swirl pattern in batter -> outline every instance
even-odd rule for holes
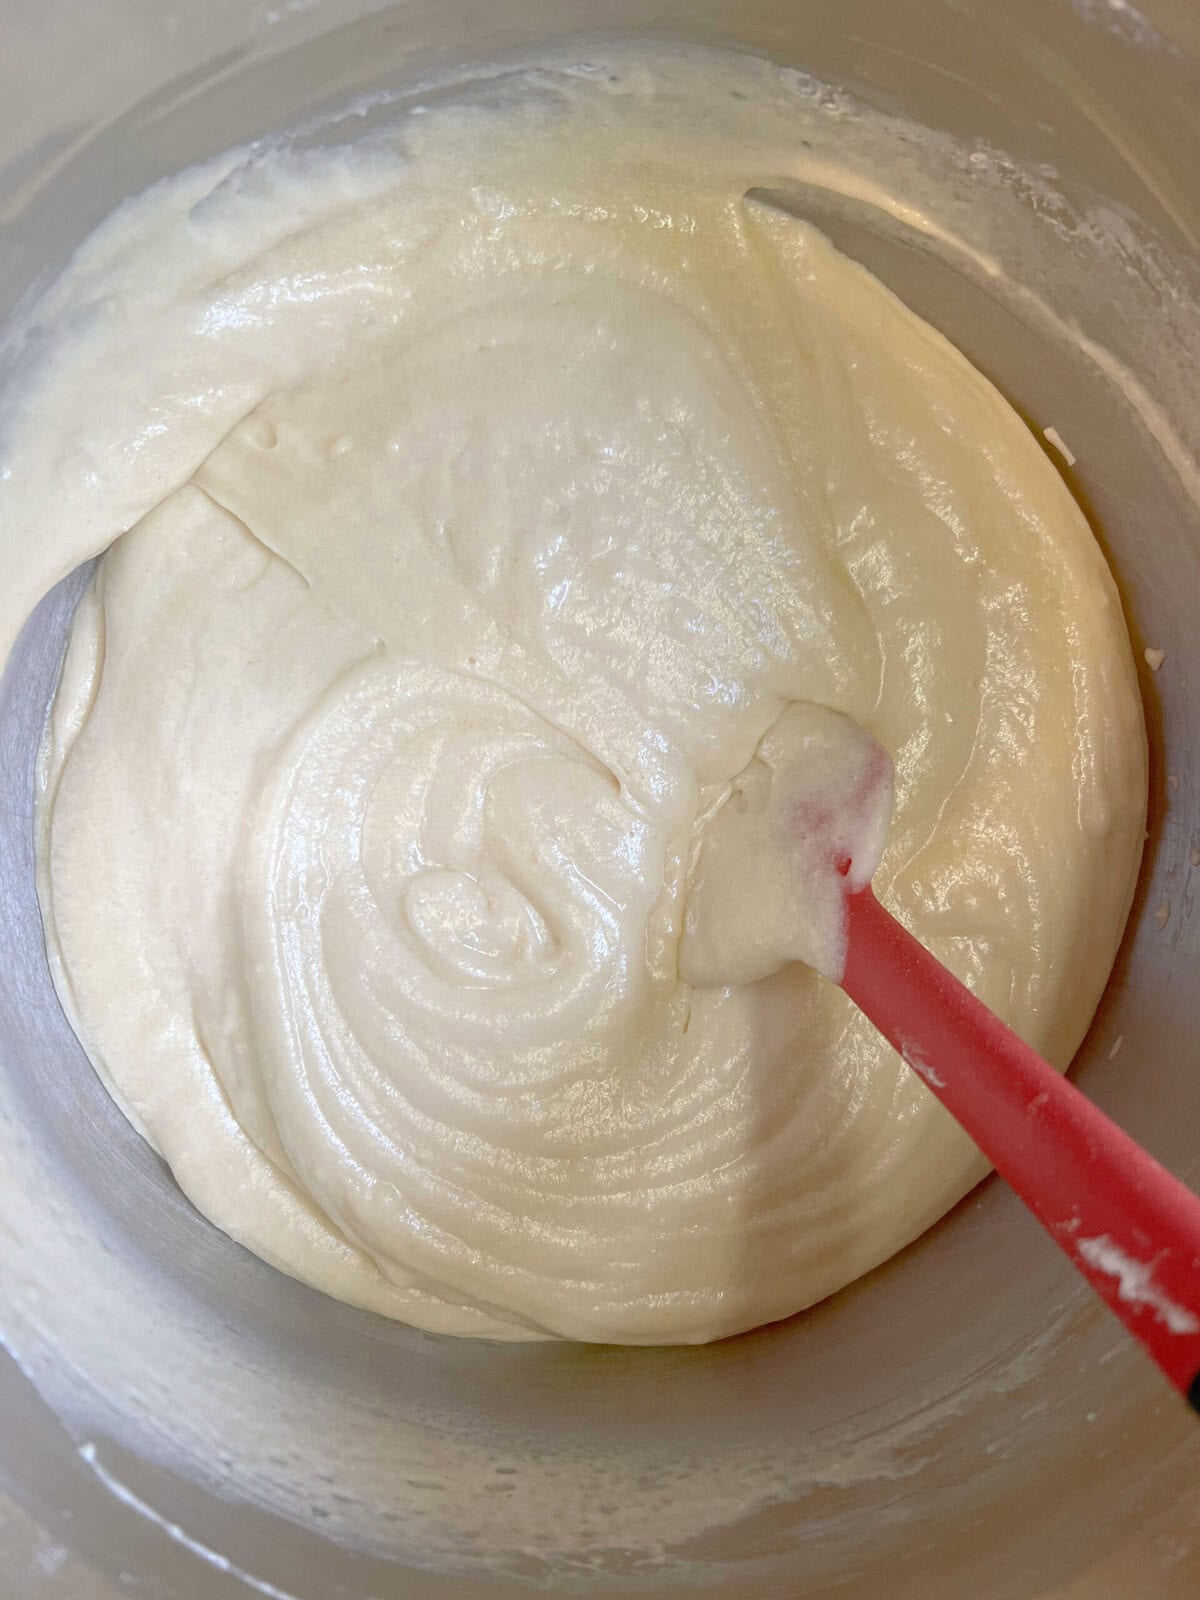
[[[745,198],[783,162],[681,68],[661,80],[540,73],[485,105],[434,109],[356,151],[250,154],[172,183],[99,239],[60,290],[112,379],[107,409],[57,392],[64,423],[53,455],[26,459],[18,504],[58,544],[61,570],[118,532],[75,625],[43,755],[40,888],[56,982],[97,1069],[204,1213],[270,1262],[347,1300],[437,1331],[644,1342],[708,1340],[795,1312],[835,1290],[913,1239],[982,1175],[979,1154],[830,982],[795,965],[753,982],[683,982],[679,950],[699,839],[770,729],[798,705],[840,712],[881,740],[896,761],[895,816],[876,888],[929,946],[1031,1041],[1065,1067],[1105,982],[1130,900],[1144,816],[1144,732],[1120,606],[1092,534],[1035,441],[1003,399],[944,341],[808,226]]]

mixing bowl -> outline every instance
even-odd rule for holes
[[[667,1350],[500,1344],[428,1336],[341,1305],[277,1274],[204,1223],[105,1095],[61,1014],[46,970],[32,879],[33,758],[68,620],[86,574],[76,574],[45,599],[0,684],[0,1327],[8,1354],[0,1362],[0,1562],[13,1597],[328,1600],[556,1595],[965,1600],[1164,1600],[1200,1592],[1199,1449],[1190,1417],[999,1185],[986,1185],[904,1255],[807,1315],[716,1346]],[[905,0],[406,0],[217,0],[187,8],[152,0],[9,0],[0,73],[0,317],[9,318],[120,198],[179,166],[363,94],[426,93],[480,62],[566,40],[581,71],[603,59],[603,32],[729,46],[770,56],[793,72],[803,170],[770,177],[775,201],[813,219],[968,353],[1040,431],[1053,427],[1076,459],[1062,467],[1116,568],[1137,653],[1165,651],[1159,670],[1141,669],[1152,748],[1152,808],[1144,868],[1125,947],[1076,1070],[1085,1090],[1182,1176],[1199,1184],[1200,919],[1197,915],[1200,537],[1196,471],[1200,416],[1200,12],[1187,0]]]

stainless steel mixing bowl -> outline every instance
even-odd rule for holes
[[[107,1099],[61,1015],[46,970],[32,885],[32,759],[79,576],[44,602],[0,685],[0,1328],[10,1355],[0,1361],[0,1590],[13,1596],[343,1600],[555,1594],[957,1600],[1164,1600],[1200,1592],[1199,1450],[1193,1422],[999,1185],[986,1186],[904,1256],[806,1316],[712,1348],[660,1350],[495,1345],[427,1336],[341,1306],[278,1275],[207,1226]],[[1200,12],[1187,0],[831,0],[557,0],[412,0],[393,7],[339,0],[219,0],[186,9],[149,0],[8,0],[0,75],[0,316],[7,316],[116,202],[161,174],[355,93],[435,72],[448,61],[596,28],[724,42],[767,54],[941,135],[935,188],[901,217],[811,186],[777,195],[816,220],[965,350],[1039,427],[1057,426],[1079,459],[1067,474],[1117,568],[1136,646],[1165,649],[1162,670],[1142,676],[1153,747],[1150,841],[1128,940],[1077,1070],[1083,1087],[1179,1173],[1200,1184],[1200,919],[1195,914],[1200,673],[1200,532],[1194,474],[1200,431]]]

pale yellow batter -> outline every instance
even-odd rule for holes
[[[943,1213],[984,1171],[980,1155],[831,983],[780,950],[838,972],[837,930],[813,898],[793,949],[774,924],[750,962],[688,923],[689,890],[743,769],[795,762],[816,721],[852,767],[856,723],[894,756],[896,807],[876,889],[917,934],[1032,1043],[1066,1066],[1104,985],[1130,900],[1144,817],[1144,734],[1121,608],[1091,532],[1032,435],[996,391],[935,333],[807,226],[745,198],[780,168],[728,104],[713,131],[704,88],[542,71],[477,105],[430,110],[339,154],[268,152],[183,176],[108,226],[46,304],[71,335],[37,370],[36,419],[16,429],[0,544],[17,578],[0,605],[0,650],[47,583],[118,534],[76,623],[44,753],[39,884],[58,990],[99,1072],[204,1213],[270,1262],[345,1299],[435,1330],[645,1342],[707,1340],[800,1310],[886,1258]]]

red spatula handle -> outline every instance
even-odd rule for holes
[[[1200,1199],[1169,1173],[982,1004],[886,911],[869,888],[848,895],[848,950],[843,989],[907,1061],[962,1126],[1171,1381],[1200,1412]]]

